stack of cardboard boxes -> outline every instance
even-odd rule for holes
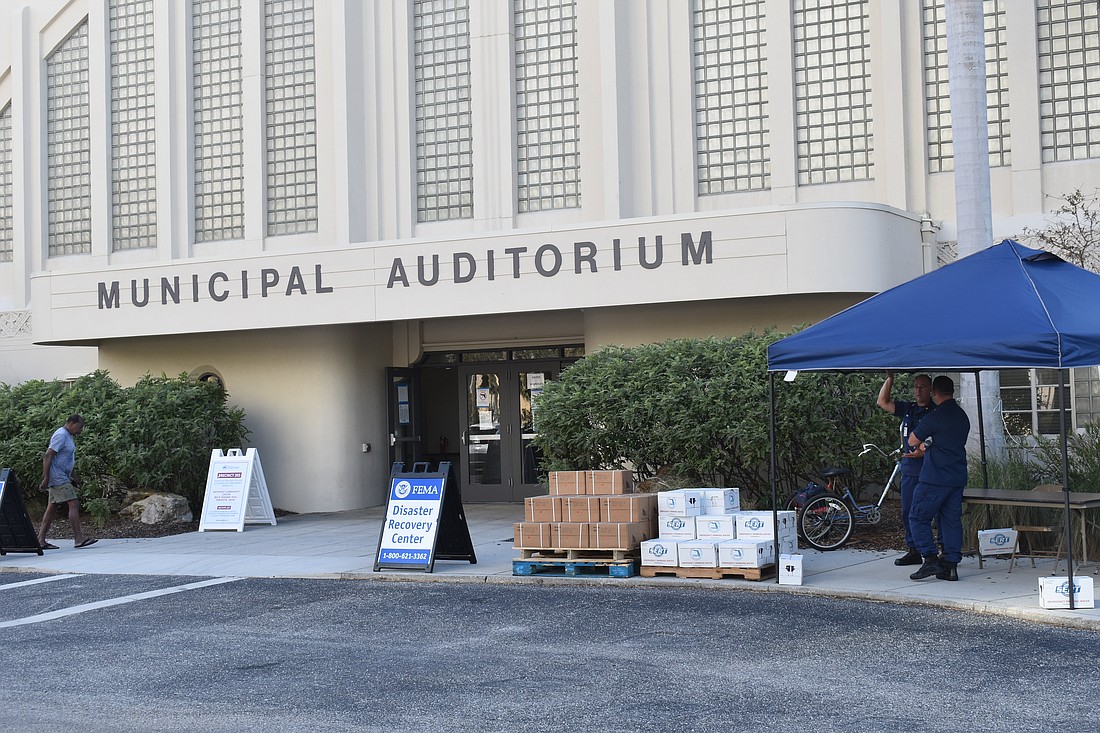
[[[740,511],[739,488],[720,489],[685,489],[663,492],[658,495],[658,538],[641,542],[641,566],[672,568],[763,568],[775,563],[777,554],[794,554],[797,549],[797,536],[794,511],[781,511],[778,516],[779,532],[777,544],[772,511]]]
[[[657,494],[634,494],[634,479],[631,471],[559,471],[549,473],[550,494],[525,499],[525,521],[514,525],[514,546],[518,549],[541,550],[637,550],[642,541],[656,536]]]

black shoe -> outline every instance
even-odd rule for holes
[[[910,575],[910,579],[917,580],[936,575],[945,569],[937,556],[930,556],[925,558],[921,567],[915,572]]]
[[[897,566],[904,566],[917,565],[922,563],[923,559],[919,552],[915,549],[910,548],[906,554],[894,560],[894,564]]]
[[[957,563],[940,560],[941,570],[935,574],[938,579],[950,581],[958,581],[959,579],[957,571]]]

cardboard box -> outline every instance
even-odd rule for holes
[[[696,539],[695,530],[696,532],[694,517],[660,514],[657,523],[658,536],[663,539],[688,540]]]
[[[696,538],[719,541],[736,539],[735,516],[726,514],[710,514],[695,517],[696,533]]]
[[[774,542],[763,540],[746,540],[738,539],[719,542],[717,546],[719,567],[761,568],[774,563]]]
[[[590,495],[612,495],[631,494],[634,490],[634,477],[632,471],[612,470],[586,471],[586,480],[587,484],[586,493]]]
[[[772,511],[743,511],[735,514],[737,539],[775,539]],[[796,512],[792,511],[778,511],[778,526],[781,537],[797,530],[795,523]]]
[[[563,508],[563,521],[570,522],[597,522],[601,521],[599,497],[583,495],[585,496],[572,495],[560,497]]]
[[[552,471],[548,475],[549,491],[550,495],[582,495],[586,493],[586,471]]]
[[[562,496],[543,496],[529,497],[525,499],[525,522],[559,522],[564,520],[562,509]]]
[[[514,524],[514,548],[546,549],[554,547],[550,523],[524,522]]]
[[[717,543],[712,541],[702,540],[690,540],[678,543],[678,557],[680,567],[707,567],[712,568],[718,566]]]
[[[641,542],[641,564],[646,566],[673,567],[678,567],[678,544],[677,540],[659,539],[652,539]]]
[[[797,540],[797,536],[796,533],[793,537],[787,538],[781,538],[778,542],[778,554],[782,555],[786,554],[790,555],[797,554],[798,547]]]
[[[1069,609],[1069,585],[1067,576],[1039,577],[1039,604],[1041,608],[1050,609]],[[1074,575],[1074,603],[1075,609],[1090,609],[1095,607],[1093,579],[1087,576],[1080,576]]]
[[[600,515],[603,522],[639,522],[644,521],[652,523],[657,515],[657,495],[649,492],[644,494],[614,495],[599,497],[600,503]]]
[[[782,554],[779,556],[778,569],[778,583],[781,585],[802,585],[803,571],[802,561],[803,556],[799,554]]]
[[[978,530],[978,537],[979,553],[984,556],[997,555],[1009,555],[1013,553],[1018,541],[1018,534],[1016,530],[1010,528],[996,529]]]
[[[703,495],[700,490],[690,489],[680,489],[662,492],[658,493],[658,513],[664,515],[695,516],[702,514]]]
[[[554,543],[553,547],[561,549],[590,549],[590,523],[561,522],[551,525],[551,535]]]
[[[618,549],[631,550],[639,548],[642,541],[650,539],[652,535],[652,529],[650,521],[639,523],[600,523],[591,525],[590,538],[593,547],[601,549]]]
[[[703,513],[717,515],[732,514],[740,510],[739,488],[727,488],[723,489],[713,488],[702,489],[704,495],[703,504]]]

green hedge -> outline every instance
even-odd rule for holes
[[[765,348],[786,334],[770,331],[733,338],[684,339],[630,348],[612,346],[588,355],[547,384],[537,406],[537,427],[546,470],[573,470],[632,467],[643,480],[659,476],[667,485],[735,486],[741,488],[747,503],[758,506],[770,505],[769,462],[769,395]],[[783,499],[818,473],[824,465],[847,465],[855,470],[854,485],[885,480],[890,468],[882,458],[854,459],[863,443],[875,443],[890,451],[897,440],[898,421],[874,405],[884,375],[816,373],[801,373],[793,383],[776,382],[778,467]],[[899,382],[894,394],[904,394],[905,382]]]
[[[201,509],[211,449],[241,447],[249,432],[244,424],[244,411],[228,405],[225,390],[216,383],[195,381],[184,374],[176,378],[145,376],[133,387],[123,388],[104,371],[97,371],[71,383],[35,380],[15,386],[0,385],[0,464],[14,469],[31,499],[40,480],[43,455],[51,435],[71,413],[82,414],[86,427],[77,440],[76,474],[86,482],[81,488],[82,499],[101,507],[100,501],[124,490],[134,489],[180,493],[188,498],[194,511]]]

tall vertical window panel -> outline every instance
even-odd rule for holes
[[[1040,131],[1043,162],[1051,162],[1100,158],[1100,2],[1096,0],[1041,0],[1037,4],[1040,112]]]
[[[47,249],[49,256],[91,253],[91,147],[90,134],[88,26],[86,19],[46,58],[46,117]]]
[[[798,181],[800,185],[871,179],[873,175],[873,119],[870,68],[869,21],[866,0],[795,0],[793,20],[796,134]]]
[[[194,135],[194,237],[196,242],[244,238],[244,188],[241,12],[239,0],[192,0],[193,123]]]
[[[517,205],[519,213],[580,207],[580,181],[576,3],[572,0],[514,0],[515,54],[517,129]]]
[[[111,79],[111,185],[112,247],[114,251],[155,247],[157,218],[156,171],[153,0],[111,0],[109,8]]]
[[[923,34],[923,56],[926,114],[928,168],[931,173],[954,170],[954,164],[948,72],[947,27],[945,0],[923,0],[922,16]],[[990,167],[1009,166],[1011,162],[1007,59],[1007,33],[1005,19],[1005,0],[984,0],[985,41],[989,162]]]
[[[693,37],[698,191],[700,195],[766,189],[770,187],[770,152],[767,90],[768,86],[765,12],[764,0],[695,0],[693,7]]]
[[[13,197],[12,144],[12,107],[9,102],[0,112],[0,262],[12,262],[14,252]]]
[[[472,122],[471,117],[469,9],[467,0],[417,0],[413,5],[414,81],[417,219],[421,222],[473,218]]]
[[[314,0],[265,0],[266,204],[267,234],[273,236],[318,231],[317,181],[317,133]]]

